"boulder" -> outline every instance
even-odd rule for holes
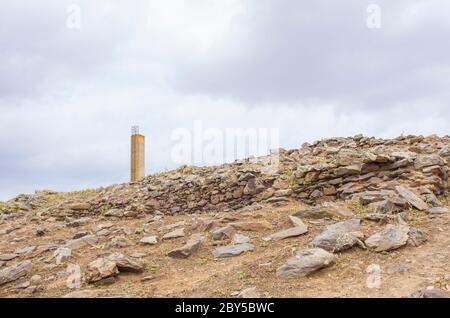
[[[296,251],[295,256],[287,260],[287,262],[282,266],[278,268],[276,272],[278,276],[287,277],[293,276],[302,277],[306,276],[313,272],[333,264],[335,260],[335,256],[332,254],[320,248],[314,248],[310,249],[305,249]]]

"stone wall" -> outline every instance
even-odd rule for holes
[[[368,191],[394,190],[397,185],[404,185],[411,188],[429,202],[436,201],[436,195],[448,194],[450,182],[450,137],[436,137],[409,136],[388,140],[357,136],[350,138],[334,138],[303,145],[300,149],[290,150],[281,149],[270,156],[237,161],[231,164],[213,167],[182,167],[174,171],[149,176],[140,182],[115,186],[104,189],[92,203],[92,209],[106,211],[112,215],[123,213],[130,216],[158,211],[168,214],[183,213],[198,213],[204,211],[225,211],[229,209],[239,209],[255,203],[266,202],[275,204],[288,200],[296,200],[311,204],[317,204],[338,199],[347,199],[361,195]],[[279,157],[279,165],[272,164]]]

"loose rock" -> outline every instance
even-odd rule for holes
[[[334,255],[320,248],[314,248],[310,249],[305,249],[296,251],[295,256],[287,260],[287,261],[284,265],[277,269],[277,275],[284,277],[294,276],[303,277],[309,275],[309,274],[325,267],[329,266],[334,263],[335,257]]]
[[[337,252],[345,250],[350,248],[359,243],[360,245],[364,246],[360,240],[362,233],[360,233],[360,219],[353,219],[347,221],[341,222],[327,226],[324,232],[314,238],[312,242],[312,246],[321,248],[330,252]]]
[[[395,189],[399,194],[401,196],[406,200],[414,207],[419,210],[423,211],[428,209],[428,206],[421,198],[405,187],[401,186],[397,186]]]
[[[32,261],[27,260],[16,265],[14,265],[4,268],[0,270],[0,286],[16,280],[23,277],[27,275],[31,272],[33,266],[31,262]]]
[[[173,250],[168,253],[168,256],[174,258],[181,258],[179,259],[187,258],[192,255],[192,254],[198,250],[201,244],[204,239],[204,236],[200,234],[193,234],[191,237],[184,246],[181,247]]]
[[[161,238],[164,240],[173,239],[183,237],[185,236],[184,228],[180,228],[166,234]]]
[[[298,226],[291,228],[272,234],[265,238],[263,239],[266,241],[275,240],[280,240],[288,238],[295,237],[299,236],[308,232],[308,227],[305,225],[301,226]]]
[[[109,260],[106,258],[99,258],[94,261],[88,264],[86,275],[86,281],[89,283],[95,283],[107,278],[116,276],[120,273],[116,265],[116,262]]]
[[[384,230],[369,237],[365,242],[368,247],[373,249],[377,252],[388,251],[396,249],[406,245],[409,238],[408,234],[410,229],[409,226],[403,225],[388,225]]]
[[[247,251],[251,251],[254,249],[254,245],[253,245],[249,243],[245,243],[243,244],[239,244],[226,246],[218,247],[213,251],[213,256],[216,258],[221,258],[237,256]]]

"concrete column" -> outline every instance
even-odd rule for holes
[[[131,136],[131,182],[135,182],[140,180],[145,177],[145,136],[137,133]]]

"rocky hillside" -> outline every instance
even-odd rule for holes
[[[445,296],[449,281],[447,256],[450,248],[450,241],[445,234],[450,228],[449,202],[450,184],[450,137],[404,136],[390,140],[357,136],[350,138],[326,139],[291,150],[280,149],[265,157],[247,159],[216,167],[182,167],[174,171],[149,176],[139,182],[71,193],[39,191],[32,195],[21,195],[0,205],[0,296],[32,297],[64,296],[132,296],[145,297],[218,296],[265,297],[304,296],[408,296],[412,295]]]

